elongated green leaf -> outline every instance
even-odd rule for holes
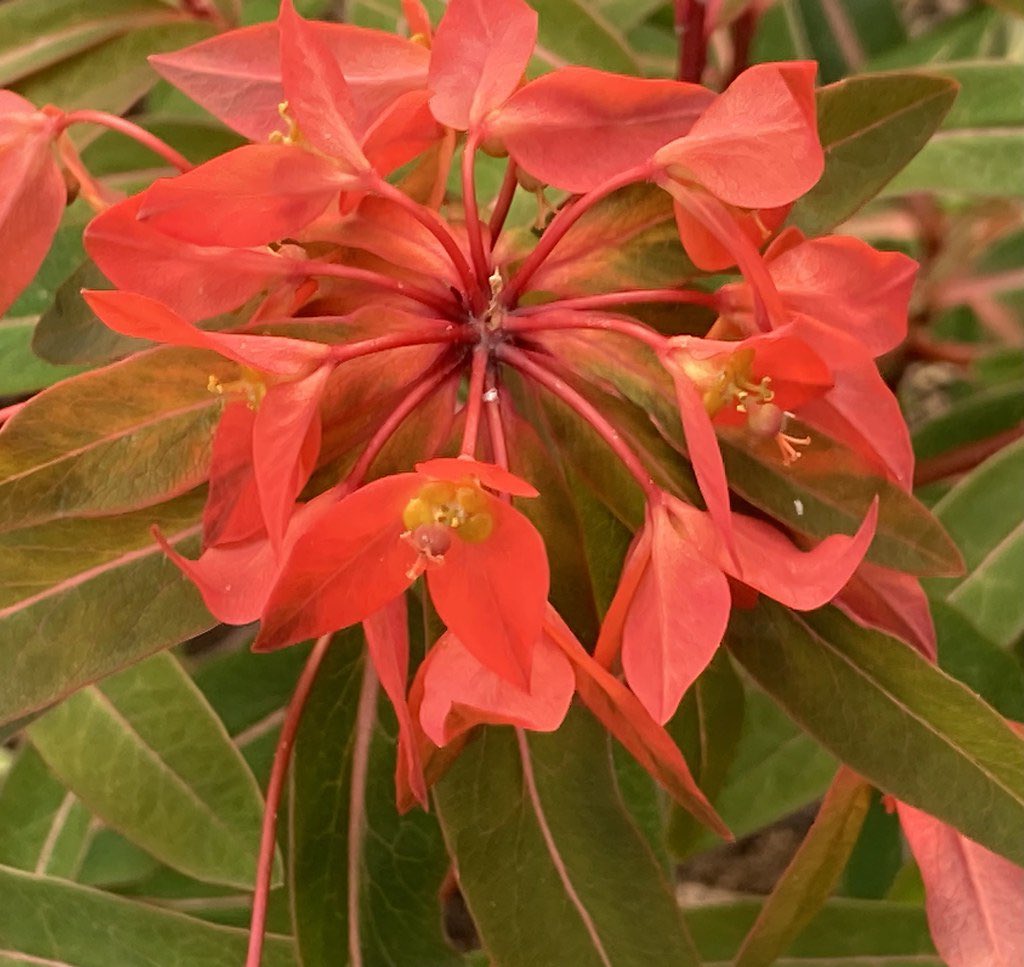
[[[998,384],[981,390],[953,403],[946,411],[918,427],[913,434],[914,451],[919,461],[933,459],[945,453],[1013,430],[1024,421],[1024,379]]]
[[[936,26],[905,44],[872,59],[867,66],[869,70],[888,70],[946,64],[954,61],[1004,57],[1012,52],[1016,37],[1015,24],[991,9],[977,6]]]
[[[219,398],[206,387],[210,375],[230,381],[238,367],[206,351],[160,349],[70,379],[41,393],[5,425],[0,435],[0,531],[72,516],[118,513],[156,504],[194,488],[206,478],[213,430],[222,408]]]
[[[20,395],[41,389],[80,371],[78,367],[55,366],[37,357],[31,349],[32,336],[36,323],[36,317],[0,319],[0,397]]]
[[[935,507],[936,516],[944,523],[963,551],[968,573],[961,581],[934,582],[934,591],[945,594],[947,602],[963,614],[986,636],[1001,646],[1011,646],[1024,632],[1024,610],[1020,606],[1020,576],[1024,571],[1024,508],[1020,496],[1024,491],[1024,441],[1017,441],[989,459],[956,485]]]
[[[248,935],[244,931],[214,926],[194,919],[61,881],[0,867],[0,963],[7,967],[42,965],[49,967],[194,967],[236,967],[244,961]],[[295,967],[291,940],[269,937],[264,954],[263,967]]]
[[[29,736],[53,772],[102,819],[169,865],[197,878],[247,888],[252,885],[262,811],[258,787],[227,732],[173,656],[159,655],[76,693],[28,727]]]
[[[788,220],[811,236],[825,233],[855,212],[876,194],[923,148],[956,98],[956,81],[941,76],[909,72],[849,78],[820,90],[817,99],[819,129],[827,164],[822,178],[794,207]]]
[[[531,0],[539,15],[538,45],[533,60],[534,65],[542,64],[545,69],[562,66],[567,63],[578,64],[615,72],[636,74],[638,67],[637,62],[622,34],[590,3],[580,0]]]
[[[776,964],[789,967],[943,967],[930,940],[925,913],[921,905],[831,899]],[[706,966],[731,964],[745,935],[760,911],[762,902],[752,899],[727,904],[706,906],[686,910],[686,917]]]
[[[507,967],[532,967],[542,963],[605,967],[625,965],[671,967],[698,963],[666,879],[615,794],[609,768],[607,738],[591,718],[578,710],[571,713],[557,733],[518,738],[512,729],[488,729],[474,739],[436,789],[436,801],[445,837],[458,865],[460,885],[486,948],[495,961]]]
[[[1019,863],[1024,861],[1024,843],[1019,834],[1024,818],[1024,743],[997,713],[966,688],[931,665],[912,648],[881,633],[864,630],[832,608],[799,616],[773,603],[763,601],[755,610],[735,612],[726,639],[731,651],[761,686],[806,730],[877,786],[959,828],[964,834]]]
[[[4,87],[27,75],[73,56],[119,34],[143,27],[184,20],[183,13],[170,8],[161,0],[51,0],[44,5],[32,0],[7,0],[0,8],[0,87]]]
[[[13,721],[39,710],[84,685],[159,650],[200,633],[215,624],[195,589],[167,559],[149,534],[149,524],[156,522],[184,554],[197,551],[199,499],[188,497],[165,506],[119,518],[63,521],[0,534],[0,668],[0,722]]]
[[[666,726],[681,749],[701,790],[713,802],[721,791],[737,751],[743,729],[745,702],[744,689],[726,652],[721,650],[685,695],[678,711]],[[685,857],[695,843],[703,839],[703,829],[690,814],[673,803],[668,834],[669,844],[677,857]]]
[[[871,787],[851,770],[841,767],[823,801],[811,829],[765,903],[744,941],[735,961],[735,967],[769,967],[785,951],[822,906],[836,884],[855,844],[869,806]]]
[[[20,749],[15,763],[0,789],[0,864],[36,873],[71,878],[78,872],[91,836],[89,811],[52,775],[32,745],[25,745]]]
[[[403,817],[396,813],[394,780],[396,728],[385,699],[378,695],[375,677],[369,677],[362,634],[349,632],[335,637],[306,708],[295,749],[289,814],[290,878],[296,939],[304,967],[333,967],[351,963],[342,952],[358,948],[367,967],[390,964],[425,964],[455,967],[461,960],[442,938],[438,893],[449,864],[435,819],[417,808]],[[356,923],[348,917],[352,909],[360,911]]]

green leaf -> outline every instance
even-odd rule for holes
[[[867,899],[882,899],[887,896],[904,863],[904,847],[898,815],[886,808],[884,797],[876,790],[872,790],[871,801],[857,843],[852,852],[843,876],[840,892],[845,896]]]
[[[249,889],[253,883],[262,812],[259,788],[221,723],[175,658],[161,654],[74,694],[27,728],[30,738],[50,768],[96,815],[164,862],[198,879]]]
[[[556,733],[526,735],[507,728],[485,730],[476,736],[434,791],[439,817],[459,872],[460,885],[488,953],[504,967],[534,967],[538,964],[571,964],[575,967],[635,967],[693,965],[698,962],[666,879],[615,792],[610,771],[607,737],[592,718],[576,709]]]
[[[0,789],[0,864],[40,874],[74,878],[82,862],[91,837],[89,811],[52,774],[34,748],[26,743],[19,751],[15,763]]]
[[[0,397],[15,396],[36,391],[82,371],[79,367],[55,366],[37,357],[31,347],[32,337],[37,321],[35,317],[0,319]]]
[[[999,61],[940,65],[941,72],[960,84],[961,94],[939,132],[887,189],[891,193],[925,190],[949,193],[958,196],[984,196],[1021,193],[1024,189],[1024,179],[1019,162],[1024,146],[1024,65]]]
[[[230,381],[238,367],[207,351],[159,349],[71,378],[38,394],[6,424],[0,436],[0,530],[75,516],[120,513],[159,503],[194,488],[206,479],[214,427],[221,411],[221,400],[206,387],[210,375]]]
[[[12,967],[43,964],[64,967],[202,967],[236,967],[244,961],[248,937],[244,931],[214,926],[194,919],[61,881],[0,867],[0,952],[0,963]],[[291,940],[278,937],[268,937],[262,967],[296,967]]]
[[[755,610],[734,612],[726,640],[731,651],[751,675],[804,729],[876,786],[954,826],[969,837],[1021,864],[1024,859],[1024,842],[1018,834],[1024,820],[1024,743],[992,708],[902,642],[860,627],[832,608],[799,616],[776,604],[764,601]]]
[[[295,749],[289,813],[290,880],[296,941],[304,967],[337,967],[342,952],[357,944],[366,965],[409,964],[454,967],[462,961],[442,936],[438,893],[449,863],[435,818],[416,808],[402,817],[396,813],[394,783],[396,726],[387,701],[379,693],[360,632],[352,630],[336,637],[327,653],[305,710]],[[349,910],[359,909],[358,922],[349,922]]]
[[[813,825],[762,908],[736,956],[735,967],[770,967],[807,925],[822,906],[837,882],[855,844],[869,806],[871,786],[850,770],[842,766],[824,798]]]
[[[183,554],[194,554],[198,549],[200,494],[157,508],[117,518],[61,521],[0,534],[0,665],[6,672],[0,679],[0,722],[14,721],[41,709],[86,684],[164,648],[198,634],[215,624],[194,587],[167,559],[148,531],[155,521]]]
[[[741,838],[790,814],[818,798],[825,792],[838,764],[816,741],[801,730],[765,695],[752,687],[745,696],[743,728],[736,752],[722,789],[713,800],[716,809],[737,838]],[[715,845],[717,841],[709,833],[703,833],[688,848],[688,854]]]
[[[676,714],[666,726],[679,746],[700,788],[713,803],[723,787],[739,746],[744,724],[745,700],[744,689],[726,652],[719,651],[710,664],[687,692]],[[680,858],[686,856],[695,844],[704,839],[704,829],[688,812],[672,804],[668,840],[673,853]]]
[[[825,87],[817,95],[819,132],[826,159],[825,171],[817,184],[795,204],[788,221],[811,236],[823,234],[845,220],[872,198],[924,147],[955,100],[957,85],[954,80],[937,75],[907,72],[853,77]]]
[[[934,955],[925,913],[921,905],[831,899],[776,964],[780,967],[888,967],[943,967],[943,962]],[[730,964],[761,907],[761,901],[750,899],[722,905],[711,905],[686,910],[685,915],[706,966]]]
[[[180,21],[182,17],[161,0],[49,0],[44,5],[32,0],[7,0],[0,8],[0,87],[6,87],[19,79],[95,46],[112,37],[143,27]]]
[[[957,17],[950,18],[905,44],[874,58],[868,65],[869,70],[887,70],[935,64],[945,64],[956,61],[1007,57],[1015,59],[1014,52],[1019,36],[1017,25],[992,10],[978,6]]]
[[[638,70],[637,62],[623,36],[594,6],[585,0],[532,0],[531,5],[537,10],[539,17],[539,33],[533,64],[549,69],[571,63],[620,73],[635,74]]]
[[[962,550],[967,568],[967,575],[959,581],[934,582],[930,586],[933,591],[944,595],[948,603],[966,616],[981,633],[1003,648],[1012,645],[1024,632],[1024,610],[1020,606],[1020,576],[1024,571],[1024,508],[1020,496],[1024,491],[1024,444],[1024,439],[1008,446],[982,464],[950,490],[935,506],[935,514],[945,525]]]
[[[917,427],[912,436],[914,448],[919,464],[978,441],[989,439],[1016,429],[1024,420],[1024,378],[985,388],[953,402],[947,410]]]

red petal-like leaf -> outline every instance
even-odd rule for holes
[[[951,967],[1018,967],[1024,960],[1024,869],[968,839],[952,827],[917,809],[898,801],[897,808],[902,827],[920,869],[926,892],[926,907],[931,935],[940,956]]]
[[[318,149],[330,156],[343,160],[353,172],[365,171],[368,165],[351,127],[355,120],[355,107],[351,92],[338,62],[313,26],[298,15],[291,0],[281,0],[278,21],[282,83],[289,110],[298,122],[302,136]]]
[[[307,372],[330,355],[330,347],[324,344],[273,336],[209,332],[199,329],[157,301],[133,292],[100,290],[85,290],[83,296],[95,313],[112,329],[123,334],[174,345],[209,349],[253,369],[282,376],[297,376]]]
[[[594,659],[602,666],[610,669],[616,657],[620,654],[625,623],[641,580],[649,563],[651,548],[651,535],[649,526],[644,526],[637,534],[627,554],[615,593],[602,622],[597,643],[594,652]]]
[[[427,577],[430,593],[439,614],[449,629],[480,662],[521,689],[529,688],[532,655],[540,633],[549,586],[549,567],[542,538],[526,516],[494,497],[489,508],[494,520],[493,532],[484,540],[474,544],[455,537],[442,565],[428,570]]]
[[[912,645],[933,662],[937,660],[937,647],[936,632],[928,599],[917,577],[864,561],[858,568],[854,575],[833,602],[845,613],[864,626],[884,631]]]
[[[552,637],[574,666],[578,691],[582,700],[596,717],[678,803],[720,836],[732,841],[732,835],[697,785],[679,749],[667,732],[654,721],[634,694],[591,657],[553,610],[549,610],[547,625]]]
[[[0,184],[0,258],[4,267],[0,271],[0,316],[4,313],[33,278],[48,251],[64,210],[66,195],[64,180],[53,156],[51,146],[55,120],[35,110],[30,103],[10,92],[0,92]]]
[[[648,524],[651,534],[650,560],[639,583],[625,622],[622,649],[623,668],[630,687],[657,723],[664,724],[674,714],[685,692],[712,659],[724,635],[731,607],[731,597],[727,580],[717,565],[704,556],[683,531],[677,528],[664,504],[655,501],[648,509]]]
[[[443,746],[478,724],[506,724],[538,731],[552,731],[558,728],[566,715],[575,687],[575,678],[571,665],[558,647],[542,634],[535,646],[528,692],[518,688],[483,664],[453,635],[445,634],[431,649],[425,661],[424,694],[420,710],[420,722],[425,732],[436,745]]]
[[[203,528],[204,546],[241,541],[263,533],[265,528],[253,471],[252,440],[256,412],[245,402],[236,399],[225,406],[214,436],[211,459],[209,492],[203,512]]]
[[[428,84],[433,92],[431,108],[439,122],[459,130],[465,130],[481,121],[490,111],[504,102],[519,84],[535,45],[538,19],[535,11],[523,0],[451,0],[433,38]]]
[[[707,272],[720,272],[736,264],[736,255],[718,240],[718,236],[678,203],[674,208],[676,222],[682,244],[693,264]],[[792,206],[786,205],[776,208],[753,211],[729,207],[728,214],[730,219],[756,250],[760,249],[772,234],[785,220]]]
[[[539,493],[533,486],[523,479],[496,465],[461,457],[457,458],[437,458],[416,464],[417,471],[435,479],[456,482],[472,477],[493,490],[521,497],[536,497]]]
[[[267,532],[273,545],[279,548],[295,499],[307,482],[315,461],[302,456],[319,452],[321,436],[320,401],[333,367],[325,364],[303,379],[272,385],[260,403],[253,429],[253,451],[254,473]]]
[[[443,138],[446,129],[439,125],[429,108],[430,93],[422,89],[404,94],[390,105],[367,131],[363,145],[363,150],[368,160],[380,174],[386,175],[422,154]]]
[[[715,96],[699,85],[666,80],[641,79],[580,67],[566,67],[536,79],[515,93],[487,123],[487,133],[501,139],[514,161],[541,181],[571,192],[587,192],[614,176],[649,161],[660,147],[687,133]]]
[[[426,810],[428,804],[426,785],[418,747],[417,732],[412,719],[406,695],[408,674],[409,652],[407,609],[405,596],[401,594],[363,622],[369,654],[379,679],[395,711],[399,730],[399,759],[396,763],[396,786],[403,779],[409,784],[410,792]]]
[[[261,628],[253,648],[258,651],[268,651],[355,624],[378,610],[412,584],[408,573],[418,557],[413,548],[401,539],[403,509],[423,482],[419,474],[401,474],[372,482],[341,501],[315,520],[314,524],[294,542],[263,614]]]
[[[281,81],[280,42],[276,23],[264,23],[221,34],[180,51],[153,56],[149,60],[161,75],[236,131],[256,142],[264,142],[272,132],[286,129],[277,107],[286,99]],[[406,92],[425,87],[429,54],[424,47],[393,35],[346,24],[310,23],[307,28],[317,35],[343,71],[356,111],[353,129],[359,137],[391,102]]]
[[[86,250],[106,276],[120,288],[145,294],[172,308],[188,320],[200,320],[236,308],[286,270],[285,259],[274,254],[220,247],[202,247],[173,239],[137,219],[138,212],[146,197],[145,192],[112,207],[95,217],[86,228],[84,238]]]
[[[228,152],[176,178],[158,180],[146,191],[137,217],[173,238],[200,245],[247,247],[261,245],[294,235],[319,216],[343,189],[357,186],[354,177],[342,171],[329,159],[296,146],[268,144],[244,146]]]
[[[813,105],[814,62],[794,64],[760,64],[745,70],[694,124],[689,133],[658,151],[656,161],[674,177],[700,185],[722,201],[743,208],[773,208],[793,202],[815,185],[823,170],[824,158],[812,115],[807,114],[808,97]]]

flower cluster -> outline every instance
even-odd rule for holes
[[[757,64],[717,95],[698,85],[566,67],[524,83],[537,32],[536,13],[522,0],[452,0],[435,33],[417,2],[404,4],[415,36],[407,40],[346,25],[307,22],[284,0],[277,22],[235,30],[152,61],[163,76],[251,142],[195,168],[152,139],[147,142],[183,171],[129,198],[115,198],[89,177],[62,132],[71,122],[112,120],[39,109],[11,94],[0,94],[0,176],[19,187],[3,212],[2,238],[23,237],[0,287],[0,309],[30,280],[56,228],[69,171],[100,210],[84,235],[88,253],[117,289],[85,293],[92,310],[113,330],[156,342],[211,350],[237,364],[237,379],[209,384],[224,402],[213,445],[201,556],[193,562],[165,545],[219,620],[239,624],[260,620],[256,650],[272,650],[363,622],[370,653],[400,723],[399,796],[424,802],[438,752],[483,721],[554,730],[577,694],[667,788],[712,826],[723,829],[662,727],[722,641],[731,608],[761,592],[795,609],[813,609],[835,599],[861,565],[877,524],[873,505],[855,535],[834,534],[812,546],[731,499],[718,433],[727,431],[784,468],[822,437],[839,442],[899,486],[909,487],[912,458],[906,428],[873,360],[903,340],[915,263],[843,235],[811,239],[783,226],[791,206],[817,182],[825,164],[816,126],[813,63]],[[524,391],[546,397],[585,423],[634,480],[647,508],[592,654],[549,604],[549,566],[543,538],[526,513],[537,490],[509,468],[524,465],[507,431]],[[553,267],[580,228],[611,197],[638,184],[671,206],[692,287],[587,289]],[[691,462],[698,488],[687,494],[661,480],[593,395],[565,349],[569,333],[634,355],[664,378],[649,385],[678,416],[665,439]],[[444,630],[420,664],[410,689],[405,592],[421,580]],[[662,331],[644,322],[642,307],[699,307],[706,329]],[[537,193],[546,221],[539,235],[505,227],[518,188]],[[479,154],[506,159],[504,180],[490,210],[482,213],[475,186]],[[369,363],[385,367],[400,393],[376,392]],[[360,365],[365,399],[343,392]],[[713,289],[713,274],[729,270],[740,279]],[[861,568],[860,582],[892,577]],[[544,191],[560,200],[552,217]]]

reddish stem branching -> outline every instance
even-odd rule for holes
[[[60,131],[73,124],[80,123],[89,123],[105,127],[135,140],[162,158],[182,173],[190,171],[193,166],[185,157],[161,139],[125,118],[105,112],[87,109],[81,109],[66,114],[61,118]]]

